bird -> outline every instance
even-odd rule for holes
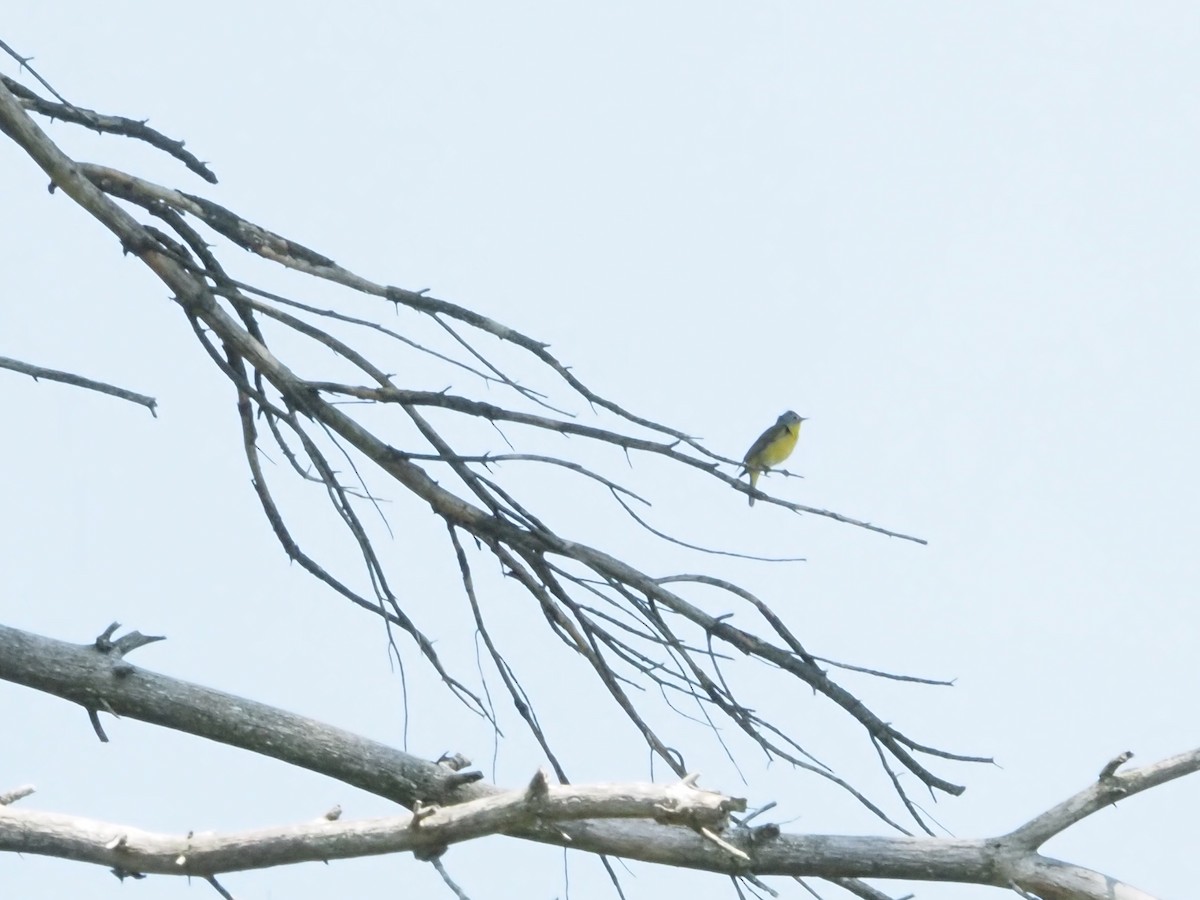
[[[752,445],[745,455],[743,461],[744,468],[742,474],[749,473],[750,488],[755,489],[759,475],[785,460],[793,451],[796,445],[801,423],[807,419],[790,410],[780,415],[775,423],[762,433]],[[749,498],[749,505],[753,507],[755,499],[752,494]]]

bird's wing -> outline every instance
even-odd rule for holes
[[[775,440],[780,436],[783,426],[776,424],[765,430],[753,444],[745,455],[743,460],[744,464],[748,464],[757,457]]]

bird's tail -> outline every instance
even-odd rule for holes
[[[757,469],[748,468],[747,471],[749,475],[749,481],[751,489],[755,489],[760,473]],[[755,500],[754,495],[750,495],[748,499],[750,507],[754,506]]]

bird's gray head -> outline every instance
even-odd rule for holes
[[[803,421],[807,420],[807,418],[800,416],[793,411],[789,410],[780,416],[776,424],[789,426],[798,424]]]

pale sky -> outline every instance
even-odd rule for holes
[[[843,679],[886,719],[927,744],[995,757],[999,766],[938,766],[968,790],[930,810],[950,834],[1002,834],[1085,786],[1112,756],[1131,749],[1140,765],[1196,746],[1198,465],[1200,118],[1196,105],[1200,10],[1190,3],[236,3],[214,0],[200,7],[72,2],[7,9],[0,34],[75,104],[142,119],[187,143],[222,179],[214,188],[151,149],[57,124],[48,129],[66,152],[208,197],[369,277],[459,302],[543,340],[594,389],[735,457],[786,408],[810,417],[789,467],[805,479],[765,478],[766,490],[929,539],[927,548],[780,510],[660,465],[565,443],[653,500],[652,523],[696,544],[808,561],[772,566],[698,556],[659,543],[631,523],[603,492],[531,470],[503,472],[548,522],[659,574],[698,570],[741,581],[770,602],[814,653],[878,668],[957,680],[951,690]],[[5,139],[0,141],[2,207],[0,355],[88,375],[158,397],[161,417],[109,398],[0,371],[5,408],[1,622],[84,643],[111,621],[170,637],[132,661],[400,745],[403,695],[379,625],[286,563],[250,489],[231,393],[159,283]],[[396,807],[321,776],[133,721],[106,722],[112,744],[98,744],[82,711],[49,696],[1,683],[3,789],[36,783],[27,805],[165,831],[245,829],[312,819],[339,802],[348,816],[385,815]],[[483,576],[484,598],[575,781],[649,778],[646,749],[511,587]],[[1172,899],[1194,893],[1200,778],[1159,787],[1074,827],[1045,850]],[[658,721],[712,788],[771,802],[789,831],[890,833],[843,796],[732,738],[745,783],[704,730],[662,714]],[[387,487],[395,538],[380,543],[406,607],[464,676],[477,678],[474,646],[444,532],[426,507]],[[459,750],[502,785],[523,784],[543,760],[508,703],[499,702],[505,741],[453,703],[410,653],[408,748],[423,757]],[[512,841],[453,848],[444,863],[474,900],[564,897],[615,897],[594,861]],[[238,898],[451,897],[431,868],[406,856],[224,876]],[[864,734],[807,693],[743,666],[737,677],[816,753],[896,810]],[[216,896],[207,885],[162,877],[123,885],[97,866],[0,855],[1,892],[26,898]],[[278,467],[272,476],[310,550],[361,584],[355,557],[320,494]],[[281,275],[230,248],[232,273],[430,338],[429,326],[375,301]],[[727,878],[630,864],[627,897],[734,897]],[[385,345],[400,382],[505,402],[504,393]],[[878,882],[891,896],[975,900],[1012,895],[990,888]],[[494,431],[458,431],[465,450],[507,450]],[[522,380],[558,390],[531,362],[500,354]],[[326,372],[328,354],[297,358],[303,375]],[[780,878],[782,897],[809,896]]]

